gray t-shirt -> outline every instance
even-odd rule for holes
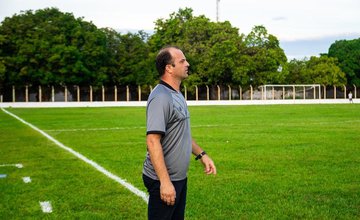
[[[192,148],[192,141],[190,127],[190,117],[185,99],[181,93],[176,91],[169,85],[162,81],[157,85],[151,93],[148,99],[146,116],[147,120],[147,134],[162,134],[161,142],[166,166],[171,180],[173,181],[177,181],[185,179],[187,175]],[[153,179],[158,180],[158,178],[150,159],[149,153],[147,153],[143,169],[143,174]]]

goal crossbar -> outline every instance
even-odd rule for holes
[[[304,88],[303,93],[303,97],[305,100],[305,92],[306,88],[313,90],[313,99],[317,99],[316,97],[319,99],[321,99],[321,85],[319,84],[269,84],[261,86],[264,91],[264,95],[263,99],[266,100],[268,95],[267,93],[269,88],[271,88],[272,95],[272,99],[274,99],[274,94],[275,88],[282,88],[282,96],[284,100],[285,98],[285,88],[292,88],[292,98],[295,99],[296,97],[296,88]],[[316,92],[317,94],[318,92],[318,96],[316,96]]]

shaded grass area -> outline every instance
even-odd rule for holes
[[[109,179],[97,171],[92,167],[79,160],[69,153],[59,148],[35,131],[9,116],[0,111],[0,117],[1,121],[0,128],[0,143],[1,149],[0,160],[0,164],[12,164],[21,163],[25,166],[21,169],[14,167],[0,167],[0,173],[6,173],[7,177],[0,180],[0,219],[40,219],[44,218],[67,219],[146,219],[146,211],[145,202],[115,182]],[[41,201],[50,201],[53,207],[53,212],[46,214],[42,213],[39,203]],[[46,111],[42,113],[46,121],[40,119],[41,123],[53,123],[50,119],[45,116]],[[26,184],[21,179],[26,176],[30,177],[33,182]],[[77,137],[76,140],[87,141],[81,137]],[[54,119],[54,124],[59,123]]]
[[[272,106],[234,106],[190,107],[193,138],[209,153],[216,163],[218,171],[218,176],[205,176],[201,164],[192,160],[189,172],[189,183],[186,219],[288,219],[299,218],[322,219],[355,219],[360,217],[360,151],[359,147],[360,133],[360,105],[276,105]],[[0,163],[24,163],[24,169],[0,167],[0,173],[7,173],[8,177],[0,180],[0,218],[14,216],[18,218],[48,216],[57,218],[146,219],[146,203],[118,184],[63,150],[58,148],[35,131],[0,111]],[[145,191],[141,178],[142,164],[146,153],[145,136],[145,107],[129,108],[91,108],[7,109],[43,130],[61,142],[100,164],[110,171],[127,180],[141,190]],[[50,214],[43,214],[39,208],[38,201],[51,200],[55,211]],[[34,180],[29,184],[24,184],[20,178],[24,175],[29,176]]]
[[[218,219],[258,218],[262,219],[303,218],[319,219],[338,218],[352,219],[359,217],[360,170],[358,165],[360,161],[360,152],[358,143],[360,139],[360,121],[359,106],[337,105],[295,105],[293,106],[264,106],[260,107],[252,106],[245,107],[219,108],[213,112],[205,112],[210,115],[222,115],[222,117],[212,117],[214,125],[223,122],[224,126],[211,129],[206,128],[193,130],[194,135],[199,137],[199,141],[210,149],[218,167],[219,175],[215,178],[204,178],[198,175],[191,179],[195,195],[194,208],[189,208],[189,211],[205,209],[200,204],[205,200],[209,200],[209,194],[215,195],[208,204],[215,204],[211,207],[205,207],[206,211],[214,210]],[[199,212],[193,211],[195,219],[206,219],[206,213],[198,217]],[[201,119],[204,112],[197,115],[192,115],[193,122]],[[211,186],[211,191],[207,192],[198,185]]]

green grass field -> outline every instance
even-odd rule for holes
[[[214,176],[206,176],[200,163],[192,160],[189,172],[189,183],[186,219],[352,219],[360,219],[360,105],[354,104],[332,105],[320,105],[221,106],[203,107],[190,107],[192,131],[193,136],[202,147],[210,154],[217,166],[218,174]],[[147,206],[144,200],[68,152],[62,149],[33,129],[0,110],[0,176],[6,174],[0,180],[0,219],[146,219]],[[145,136],[145,107],[112,108],[62,108],[32,109],[10,108],[6,110],[16,115],[47,133],[60,142],[94,161],[114,174],[124,179],[139,189],[145,191],[141,178],[142,164],[146,153]],[[39,201],[50,201],[53,209],[53,213],[43,213],[39,205]],[[23,169],[1,165],[23,163]],[[24,183],[21,177],[31,177],[31,183]]]

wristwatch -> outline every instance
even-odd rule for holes
[[[195,160],[198,160],[202,158],[206,153],[204,150],[203,152],[202,152],[198,155],[196,156]]]

